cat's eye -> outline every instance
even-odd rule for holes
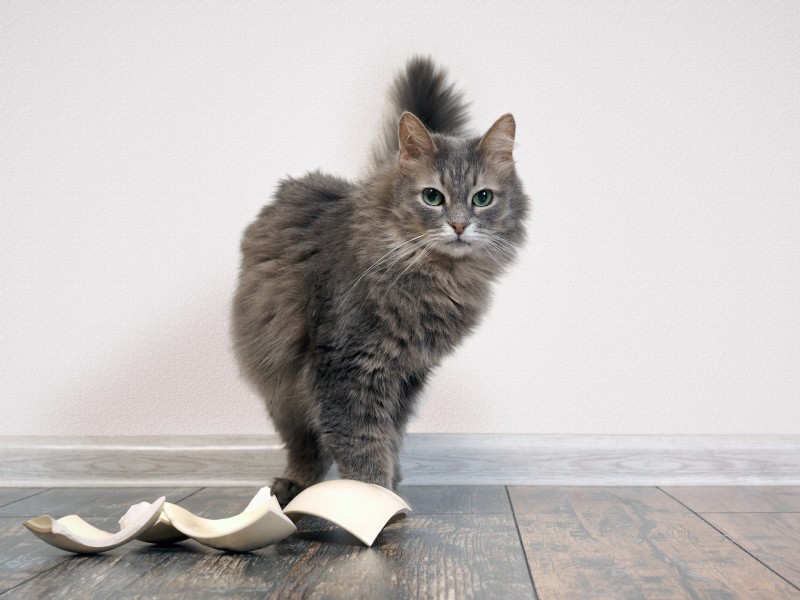
[[[491,190],[484,189],[478,192],[473,196],[472,201],[475,206],[480,207],[484,207],[489,205],[493,200],[493,194]]]
[[[444,200],[443,194],[439,191],[433,188],[425,188],[422,192],[422,198],[425,203],[431,206],[438,206],[442,204]]]

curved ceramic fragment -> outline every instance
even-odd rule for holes
[[[346,530],[368,546],[372,545],[377,536],[393,516],[411,510],[404,500],[394,493],[380,486],[353,480],[328,480],[310,487],[298,494],[284,509],[285,514],[291,516],[311,515],[330,521]]]
[[[165,504],[164,511],[171,524],[183,534],[199,542],[217,549],[244,552],[264,547],[284,539],[296,530],[294,523],[280,511],[279,503],[270,493],[269,487],[260,490],[243,512],[232,517],[220,519],[207,519],[200,517],[177,505],[169,503]]]
[[[24,522],[25,527],[29,529],[33,534],[52,546],[75,553],[98,553],[116,548],[136,538],[143,532],[151,528],[158,520],[165,502],[165,497],[161,497],[154,502],[146,505],[123,529],[116,533],[110,533],[96,528],[77,515],[71,515],[58,519],[45,515]]]
[[[174,527],[162,511],[159,515],[158,519],[150,529],[144,530],[135,538],[139,541],[155,544],[171,544],[183,541],[189,538]],[[145,502],[131,506],[127,512],[120,518],[119,523],[121,530],[130,526],[142,513],[148,511],[150,504]]]

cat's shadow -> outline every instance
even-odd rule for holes
[[[316,517],[307,516],[302,518],[296,523],[297,531],[292,534],[292,537],[308,542],[358,547],[363,547],[364,545],[360,540],[350,533],[343,529],[323,519]]]
[[[343,529],[323,519],[316,517],[304,517],[296,523],[298,529],[291,537],[309,542],[366,548],[365,544],[355,536]],[[398,513],[389,520],[371,547],[376,548],[381,547],[381,539],[386,527],[397,524],[407,518],[406,513]]]

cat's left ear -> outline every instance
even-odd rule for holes
[[[513,153],[516,125],[513,115],[509,113],[502,116],[493,124],[479,142],[479,147],[482,152],[487,155],[502,161],[513,161]]]
[[[400,156],[401,160],[413,160],[435,153],[435,146],[431,137],[424,124],[415,116],[409,112],[404,112],[400,118],[398,131]]]

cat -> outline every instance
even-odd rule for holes
[[[243,234],[241,271],[232,311],[233,347],[243,375],[261,396],[289,454],[285,473],[271,484],[272,492],[283,506],[299,492],[322,479],[334,460],[342,477],[360,480],[396,490],[401,477],[399,457],[403,436],[416,400],[432,369],[477,325],[489,305],[492,282],[511,264],[524,240],[528,200],[516,171],[513,156],[515,121],[510,113],[500,117],[482,137],[464,134],[467,112],[463,96],[430,58],[412,58],[391,89],[394,113],[374,153],[372,172],[359,182],[317,172],[281,181],[272,200]]]

